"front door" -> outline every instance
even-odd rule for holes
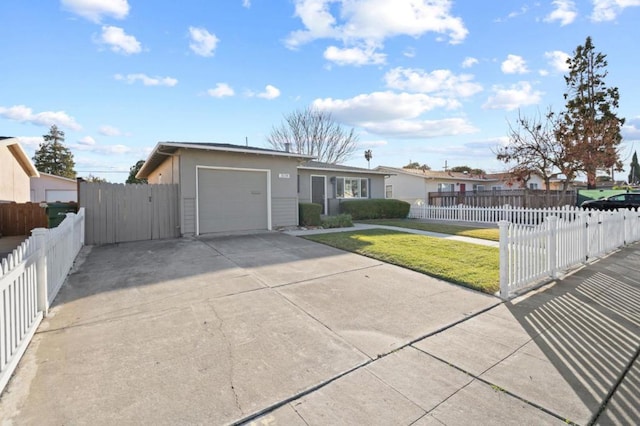
[[[321,214],[326,214],[325,210],[326,198],[325,188],[326,188],[326,176],[311,176],[311,202],[319,204],[322,206]]]

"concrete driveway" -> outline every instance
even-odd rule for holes
[[[258,414],[292,401],[343,377],[363,376],[369,392],[377,392],[379,381],[360,368],[387,354],[498,304],[500,300],[381,262],[280,233],[265,233],[239,236],[151,241],[84,248],[79,263],[58,296],[49,317],[45,319],[0,401],[0,416],[5,424],[224,424],[251,418]],[[398,402],[397,411],[367,423],[385,423],[392,415],[396,423],[409,423],[424,411],[385,388],[391,402]],[[418,353],[409,347],[396,355],[410,362]],[[384,364],[378,364],[378,375],[391,374]],[[453,383],[468,380],[461,374]],[[343,392],[350,392],[348,381]]]

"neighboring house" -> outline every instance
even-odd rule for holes
[[[312,202],[322,205],[322,214],[335,215],[339,213],[341,199],[360,199],[385,198],[385,178],[389,173],[380,171],[312,161],[308,161],[298,167],[298,196],[300,202]]]
[[[521,189],[544,190],[545,186],[544,180],[538,173],[531,173],[526,181],[519,177],[507,172],[503,173],[486,174],[487,177],[493,179],[498,180],[497,189],[509,190],[510,189]]]
[[[500,181],[487,175],[475,175],[467,173],[444,171],[437,171],[418,169],[408,169],[383,166],[379,166],[374,170],[388,174],[385,183],[385,198],[399,199],[414,204],[425,203],[428,199],[428,194],[436,192],[465,192],[491,190],[500,186]]]
[[[147,178],[150,184],[173,183],[178,185],[181,235],[196,235],[208,233],[261,230],[269,230],[279,227],[294,226],[298,225],[298,190],[297,167],[314,157],[287,152],[244,146],[226,144],[200,143],[160,142],[155,147],[138,173],[137,178]]]
[[[40,172],[40,177],[30,177],[31,199],[32,202],[77,202],[77,180],[53,175],[48,173]]]
[[[17,138],[7,137],[0,137],[0,202],[11,202],[24,203],[30,201],[30,178],[39,176],[38,172],[26,153],[19,143]]]

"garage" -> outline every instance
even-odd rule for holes
[[[237,231],[271,230],[270,203],[270,171],[262,169],[233,168],[198,166],[197,171],[197,227],[196,234],[201,234]]]

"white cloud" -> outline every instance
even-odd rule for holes
[[[469,68],[479,63],[478,59],[477,59],[473,57],[467,57],[463,60],[462,65],[462,67],[465,68]]]
[[[534,91],[530,83],[522,81],[507,88],[500,86],[494,86],[493,89],[494,95],[489,97],[487,101],[482,107],[486,109],[497,109],[514,110],[522,106],[538,104],[541,100],[542,92],[538,91]]]
[[[501,67],[502,72],[506,74],[523,74],[529,72],[526,66],[526,61],[522,57],[517,55],[509,54],[506,60],[502,62]]]
[[[286,45],[290,48],[296,48],[313,40],[326,38],[344,41],[346,47],[364,43],[368,45],[379,45],[387,38],[402,35],[418,38],[428,32],[448,35],[451,44],[461,43],[466,37],[468,32],[461,18],[453,16],[450,12],[453,2],[449,0],[396,0],[392,2],[387,0],[295,0],[295,15],[301,19],[304,29],[292,32],[286,40]]]
[[[123,29],[115,26],[102,26],[102,32],[97,42],[108,45],[113,52],[120,53],[127,55],[140,53],[142,51],[142,47],[135,37],[125,33]]]
[[[267,85],[264,92],[259,93],[255,96],[266,99],[271,100],[279,97],[281,93],[279,89],[274,86],[270,85]]]
[[[324,53],[324,58],[339,65],[352,65],[359,66],[363,65],[382,64],[386,63],[386,55],[381,53],[376,52],[375,47],[368,47],[362,48],[358,47],[346,48],[341,48],[334,46],[329,46]]]
[[[483,90],[481,85],[472,81],[474,76],[470,74],[465,74],[455,75],[449,70],[435,70],[429,73],[419,69],[403,68],[399,67],[393,69],[386,73],[384,77],[388,88],[391,88],[406,91],[424,93],[434,93],[441,96],[464,97],[469,97]]]
[[[83,17],[93,22],[99,23],[105,15],[106,16],[118,19],[123,19],[129,14],[129,5],[127,0],[61,0],[61,4],[63,8],[73,13]]]
[[[412,58],[416,56],[416,53],[415,48],[411,47],[407,47],[403,52],[403,54],[405,57]]]
[[[129,74],[125,76],[121,74],[114,75],[115,80],[124,81],[129,84],[133,84],[137,81],[141,81],[145,86],[163,86],[172,87],[179,83],[177,79],[170,77],[151,77],[141,73],[134,74]]]
[[[628,119],[624,126],[622,127],[621,132],[624,139],[628,141],[631,140],[637,141],[640,140],[640,116],[635,118]]]
[[[32,148],[38,148],[40,143],[44,142],[44,141],[43,137],[20,136],[19,136],[18,139],[21,145],[25,147]]]
[[[219,40],[215,35],[208,32],[205,28],[189,27],[189,31],[191,39],[189,46],[191,50],[199,56],[210,57],[214,55],[214,51],[219,41]]]
[[[251,7],[251,3],[250,0],[242,0],[242,6],[246,8],[250,8]]]
[[[86,136],[78,140],[78,144],[86,146],[92,146],[96,145],[96,142],[94,138],[90,136]]]
[[[74,150],[99,154],[105,154],[109,155],[116,154],[125,154],[133,152],[132,148],[125,145],[120,144],[112,145],[105,145],[89,144],[79,141],[78,143],[71,146]],[[104,162],[100,165],[104,166]]]
[[[567,59],[571,56],[563,51],[552,51],[550,52],[545,52],[545,58],[547,58],[549,64],[553,69],[553,70],[557,72],[564,73],[568,71],[569,69],[567,62]]]
[[[226,83],[217,83],[215,88],[207,90],[207,94],[212,97],[219,98],[234,96],[235,92],[234,92],[233,88]]]
[[[550,22],[559,21],[561,26],[564,26],[573,23],[577,15],[575,3],[573,0],[555,0],[552,2],[555,7],[555,9],[548,15],[544,18],[544,22]]]
[[[358,124],[369,132],[395,138],[413,139],[422,138],[431,138],[474,133],[479,130],[462,118],[449,118],[438,120],[402,120],[402,119],[379,122],[366,122]]]
[[[614,20],[626,7],[640,6],[640,0],[592,0],[594,7],[591,17],[592,20],[597,22],[602,21],[609,21]]]
[[[358,146],[363,148],[378,147],[387,146],[388,144],[389,143],[385,140],[371,140],[369,141],[360,141],[358,142]]]
[[[112,126],[106,125],[104,125],[99,128],[99,133],[106,136],[120,136],[123,134],[122,133],[119,129]]]
[[[385,121],[415,118],[428,111],[438,108],[456,108],[461,105],[453,99],[444,99],[423,94],[396,93],[389,91],[385,92],[375,92],[368,94],[362,94],[349,99],[337,99],[327,98],[314,100],[312,105],[320,110],[330,112],[337,120],[353,124],[358,124],[366,122]]]
[[[48,126],[55,125],[73,130],[80,130],[81,126],[76,122],[74,118],[70,116],[64,111],[47,111],[34,114],[31,108],[29,108],[23,105],[18,105],[7,108],[5,107],[0,107],[0,116],[10,120],[42,126]]]

